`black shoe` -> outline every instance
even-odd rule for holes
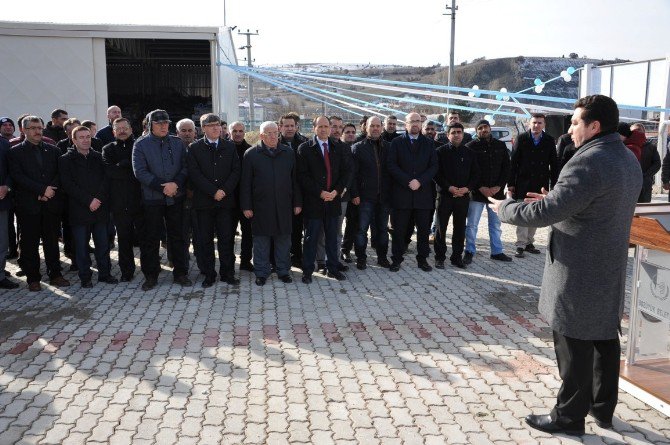
[[[552,434],[557,433],[562,433],[577,436],[585,435],[584,422],[561,423],[561,422],[552,420],[550,415],[535,415],[531,414],[531,415],[526,416],[525,420],[528,425],[535,429]]]
[[[401,264],[393,262],[395,263],[390,264],[389,269],[392,272],[398,272],[400,269],[400,265]]]
[[[0,288],[3,289],[15,289],[19,287],[19,284],[12,281],[5,277],[4,279],[0,281]]]
[[[347,279],[345,275],[341,272],[340,271],[332,272],[328,271],[330,272],[327,272],[326,276],[330,278],[334,278],[339,281],[342,281]]]
[[[288,284],[292,283],[293,281],[292,277],[289,275],[283,275],[278,277],[283,283]]]
[[[26,274],[22,269],[19,269],[16,273],[15,275],[18,277],[22,277],[27,275]]]
[[[458,268],[465,269],[466,267],[463,260],[459,255],[458,257],[454,257],[450,259],[451,264],[456,267]]]
[[[350,252],[346,252],[342,251],[340,255],[340,259],[347,263],[352,263],[353,261]]]
[[[516,247],[516,252],[514,256],[518,258],[522,258],[525,256],[524,253],[524,248],[518,247],[517,249]]]
[[[338,266],[338,270],[341,272],[348,271],[350,267],[344,264],[340,263]]]
[[[466,251],[463,258],[463,263],[466,265],[471,264],[473,259],[473,253]]]
[[[430,266],[426,260],[424,260],[418,262],[418,267],[423,271],[428,272],[432,271],[432,267]]]
[[[68,270],[70,272],[75,272],[80,270],[76,264],[71,264]]]
[[[301,281],[305,284],[311,284],[313,280],[312,279],[311,275],[303,275],[301,279]]]
[[[222,281],[230,285],[238,285],[240,284],[240,280],[237,278],[233,276],[229,276],[231,277],[222,277],[221,280]]]
[[[526,251],[533,254],[539,254],[542,252],[538,249],[531,243],[531,244],[526,245],[525,250]]]
[[[385,258],[380,258],[382,259],[378,259],[377,264],[381,267],[385,268],[389,268],[391,267],[391,263]]]
[[[114,284],[118,284],[119,280],[114,277],[110,275],[110,276],[98,279],[98,283]]]
[[[435,268],[438,269],[444,269],[444,261],[442,260],[436,260],[435,263]]]
[[[93,285],[91,280],[83,281],[81,283],[81,287],[84,288],[92,288],[93,286]]]
[[[317,262],[317,269],[316,267],[317,272],[322,274],[325,275],[327,274],[327,267],[325,263],[321,263]]]
[[[186,275],[183,275],[173,278],[173,282],[182,286],[192,286],[192,282]]]
[[[213,286],[216,281],[216,276],[212,277],[206,277],[201,284],[203,288],[209,288],[209,287]]]
[[[123,282],[129,282],[133,280],[134,276],[131,272],[130,274],[122,274],[121,277],[120,281]]]
[[[146,291],[154,289],[157,284],[157,279],[155,278],[145,278],[145,280],[141,287],[143,291]]]
[[[597,426],[604,429],[612,429],[613,427],[612,421],[604,421],[597,418],[592,411],[589,411],[589,413],[593,418]]]
[[[7,277],[12,275],[10,271],[6,270],[4,270],[4,273],[6,277]]]
[[[501,261],[506,262],[511,262],[512,260],[512,258],[508,256],[503,253],[499,253],[501,254],[492,255],[489,257],[493,260]]]
[[[243,270],[251,272],[255,271],[254,270],[254,268],[253,264],[249,261],[244,261],[246,262],[241,262],[240,265],[239,270]]]
[[[356,265],[357,269],[361,270],[365,270],[367,267],[366,261],[364,260],[357,260]]]
[[[255,281],[255,283],[257,286],[261,286],[265,285],[267,279],[264,277],[257,277]]]

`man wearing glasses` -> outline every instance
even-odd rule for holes
[[[9,151],[10,174],[14,185],[18,221],[21,228],[19,265],[26,275],[29,291],[36,292],[41,290],[41,284],[39,246],[42,241],[47,270],[51,285],[61,287],[69,286],[70,282],[62,277],[59,255],[58,240],[60,217],[62,210],[62,195],[58,171],[58,159],[61,153],[56,146],[42,142],[44,127],[40,118],[36,116],[27,116],[21,121],[25,140]]]
[[[417,263],[419,268],[428,273],[433,268],[428,264],[427,259],[430,253],[429,238],[431,218],[434,207],[434,202],[432,185],[433,179],[438,169],[437,157],[433,142],[421,134],[421,116],[415,112],[410,112],[405,119],[406,133],[394,139],[391,143],[388,156],[388,171],[391,178],[391,205],[393,209],[392,263],[389,269],[394,272],[399,271],[407,245],[406,236],[412,225],[416,225],[417,231]]]

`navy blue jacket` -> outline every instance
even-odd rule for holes
[[[388,169],[391,179],[391,206],[395,209],[434,209],[433,181],[438,169],[437,156],[433,141],[420,134],[415,143],[411,144],[409,135],[405,133],[391,141],[387,162]],[[412,179],[417,179],[421,185],[418,190],[412,191],[408,184]]]
[[[115,138],[113,132],[112,125],[110,124],[102,128],[96,133],[95,137],[101,141],[102,141],[103,145],[106,145],[110,143],[115,141]]]
[[[135,142],[132,153],[132,163],[134,174],[142,185],[142,197],[145,205],[173,205],[179,199],[183,198],[185,194],[187,174],[186,148],[181,140],[175,136],[169,135],[162,138],[150,134],[140,138]],[[176,197],[168,197],[163,194],[163,183],[174,182],[178,185],[178,191]]]

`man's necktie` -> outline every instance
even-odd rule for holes
[[[328,146],[328,144],[324,142],[322,145],[324,150],[323,155],[324,153],[324,158],[326,170],[326,178],[327,182],[326,187],[327,191],[330,191],[331,187],[331,183],[332,179],[331,174],[331,167]]]

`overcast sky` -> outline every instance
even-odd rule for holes
[[[252,38],[253,56],[258,64],[309,63],[313,62],[395,64],[426,66],[440,63],[447,66],[449,59],[450,18],[443,15],[450,0],[416,0],[412,1],[368,0],[313,1],[226,0],[227,25],[259,31],[259,36]],[[640,60],[670,56],[670,0],[457,0],[455,63],[484,56],[489,59],[510,56],[562,56],[573,52],[593,58],[615,58]],[[69,6],[42,0],[33,0],[27,3],[15,2],[3,4],[1,20],[67,23],[94,23],[207,26],[224,24],[224,0],[206,2],[95,0]],[[236,37],[237,47],[243,44],[242,37]]]

